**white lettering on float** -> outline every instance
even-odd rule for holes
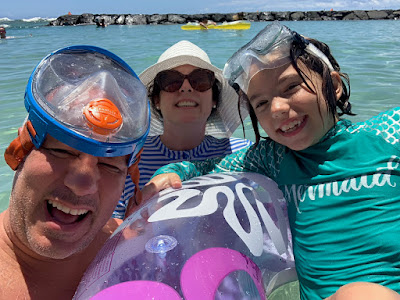
[[[153,213],[147,221],[154,222],[182,218],[189,218],[205,216],[215,213],[218,208],[218,194],[224,194],[228,202],[223,210],[223,215],[226,222],[245,244],[254,256],[260,256],[263,252],[263,242],[264,240],[262,226],[257,213],[245,195],[244,190],[248,190],[255,193],[253,187],[238,181],[235,177],[223,174],[212,174],[214,175],[196,178],[197,182],[191,182],[184,185],[184,189],[163,194],[158,200],[159,203],[172,198],[176,198]],[[278,226],[276,226],[269,213],[261,201],[256,199],[256,206],[259,212],[264,225],[268,233],[279,254],[285,253],[288,243],[286,219],[283,212],[278,199],[271,198],[270,193],[266,190],[263,196],[267,197],[264,202],[271,202],[278,218]],[[236,213],[234,203],[237,198],[240,201],[247,215],[250,225],[250,230],[247,232],[240,223]],[[194,189],[195,187],[214,185],[205,190],[199,204],[195,207],[181,209],[177,210],[181,205],[192,198],[200,195],[201,191]],[[229,187],[221,184],[225,183],[230,183],[234,184],[234,191]]]
[[[347,193],[351,191],[360,191],[362,188],[371,189],[377,186],[381,187],[387,185],[392,187],[396,187],[396,182],[391,181],[391,172],[399,167],[400,163],[400,157],[392,156],[386,167],[377,168],[377,172],[372,175],[363,175],[359,177],[354,177],[346,179],[340,182],[337,181],[333,182],[322,183],[314,186],[293,184],[289,186],[285,186],[284,195],[288,201],[293,200],[299,214],[303,212],[299,208],[299,203],[304,201],[306,197],[313,201],[317,199],[317,194],[319,199],[323,198],[325,196],[339,196],[343,193]]]

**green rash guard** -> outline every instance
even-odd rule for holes
[[[329,296],[346,283],[358,281],[374,282],[388,287],[400,293],[400,117],[400,108],[394,108],[367,121],[353,124],[347,120],[341,120],[316,144],[302,151],[294,151],[269,139],[261,142],[257,146],[244,149],[224,158],[212,159],[201,162],[186,162],[168,165],[159,170],[155,175],[164,173],[175,172],[184,180],[209,173],[233,171],[246,172],[256,172],[267,176],[275,180],[284,194],[288,204],[289,219],[293,237],[293,248],[300,285],[301,299],[321,299]]]

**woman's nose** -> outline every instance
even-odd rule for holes
[[[272,99],[271,108],[272,118],[278,118],[285,117],[288,115],[290,108],[290,106],[288,100],[284,98],[280,97],[275,97]]]
[[[180,86],[180,91],[182,92],[186,91],[191,92],[193,88],[192,87],[190,84],[189,80],[186,77],[183,82],[181,88]]]
[[[82,196],[94,194],[98,191],[98,182],[100,178],[100,174],[99,170],[97,166],[98,160],[97,158],[91,155],[82,153],[70,164],[68,171],[64,179],[64,184],[70,189],[78,196]]]

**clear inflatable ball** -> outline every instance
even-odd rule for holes
[[[137,299],[201,300],[228,299],[268,299],[272,292],[284,284],[297,280],[285,200],[276,183],[267,177],[252,173],[222,173],[198,177],[183,183],[183,189],[167,189],[148,201],[146,205],[126,219],[106,243],[86,272],[74,296],[74,300]]]

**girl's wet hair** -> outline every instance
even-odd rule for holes
[[[150,100],[153,107],[156,107],[156,100],[159,99],[161,89],[157,82],[156,83],[154,79],[149,85],[147,88],[148,90],[148,97]],[[211,112],[210,116],[217,110],[219,102],[221,92],[222,88],[222,84],[220,82],[216,77],[213,85],[212,88],[212,98],[216,103],[216,108],[212,108],[212,112]],[[160,117],[162,117],[162,113],[158,110],[156,110]]]
[[[340,117],[344,114],[350,115],[354,115],[351,111],[351,105],[349,101],[350,95],[350,80],[348,75],[340,71],[340,67],[336,60],[333,56],[328,45],[318,40],[307,38],[307,40],[324,53],[331,63],[334,70],[339,74],[342,79],[341,82],[343,89],[342,96],[338,99],[336,99],[335,89],[329,69],[325,63],[323,63],[321,59],[316,56],[305,51],[303,51],[298,58],[303,64],[311,70],[321,75],[323,84],[322,88],[322,92],[329,110],[334,118],[337,113]],[[307,84],[304,77],[308,77],[298,68],[297,61],[293,57],[299,46],[296,41],[292,44],[291,55],[292,64],[300,75],[305,83]],[[338,107],[341,111],[336,111]]]
[[[295,38],[292,44],[290,52],[292,64],[308,88],[316,93],[316,89],[308,84],[306,80],[312,81],[298,66],[297,60],[300,60],[305,67],[319,74],[322,78],[322,94],[326,103],[327,107],[333,118],[337,115],[341,116],[345,114],[350,115],[354,115],[351,110],[352,107],[349,101],[350,93],[350,82],[348,74],[340,72],[340,67],[336,60],[332,55],[329,46],[322,42],[314,39],[307,38],[308,41],[325,54],[332,65],[333,69],[340,75],[343,89],[342,96],[337,100],[334,84],[332,79],[331,72],[326,64],[317,56],[305,50],[306,45],[303,37],[298,36],[298,38]],[[255,145],[259,144],[260,138],[265,138],[260,135],[257,118],[254,110],[250,104],[247,96],[243,91],[239,90],[239,103],[245,102],[249,110],[249,113],[256,138]]]

